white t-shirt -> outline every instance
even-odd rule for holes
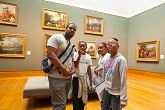
[[[80,74],[78,75],[81,76],[85,76],[86,72],[87,74],[87,69],[89,65],[93,65],[92,64],[91,56],[90,55],[86,53],[85,55],[81,55],[81,56],[78,68],[76,68],[76,73]],[[76,61],[77,60],[79,55],[78,52],[75,52],[74,57],[74,61]]]
[[[48,39],[47,46],[50,46],[56,48],[57,50],[55,54],[58,56],[64,51],[67,46],[69,42],[70,41],[67,41],[63,35],[64,34],[55,34],[53,35]],[[73,58],[74,54],[74,50],[73,50],[70,56],[64,64],[65,67],[71,70],[72,65],[72,61],[74,61]],[[51,77],[59,78],[63,78],[65,79],[70,77],[66,77],[62,74],[63,73],[59,74],[58,70],[52,70],[50,74],[47,74]],[[72,43],[67,50],[60,59],[61,62],[64,61],[70,52],[72,48],[72,44],[73,45]],[[55,66],[54,64],[54,68],[58,68]],[[49,62],[51,63],[50,60]]]

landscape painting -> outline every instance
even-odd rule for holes
[[[0,33],[0,57],[25,57],[25,52],[26,36],[24,35],[13,34],[5,33]]]

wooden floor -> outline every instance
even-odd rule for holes
[[[128,105],[122,110],[165,110],[165,80],[164,76],[162,77],[158,77],[158,78],[151,76],[147,76],[143,74],[138,74],[138,75],[133,72],[129,72],[128,75]],[[37,99],[29,98],[23,99],[23,90],[28,78],[27,76],[19,76],[15,77],[0,77],[0,110],[51,110],[52,104],[51,106],[50,98],[41,99]],[[100,110],[100,103],[98,99],[96,94],[90,94],[89,96],[89,100],[85,110]],[[71,101],[67,101],[67,110],[72,110],[72,105]]]

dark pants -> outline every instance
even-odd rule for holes
[[[84,106],[86,105],[82,102],[82,97],[78,98],[78,92],[79,84],[78,77],[73,77],[72,88],[73,86],[73,110],[84,110]]]

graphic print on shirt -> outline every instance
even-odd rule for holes
[[[80,72],[80,76],[84,76],[87,72],[87,69],[89,65],[89,62],[86,55],[82,55],[80,60],[79,67]]]
[[[107,70],[107,72],[105,78],[105,86],[109,88],[113,87],[112,86],[113,76],[113,70],[114,72],[113,67],[115,63],[115,60],[108,60],[105,62],[105,66]]]

